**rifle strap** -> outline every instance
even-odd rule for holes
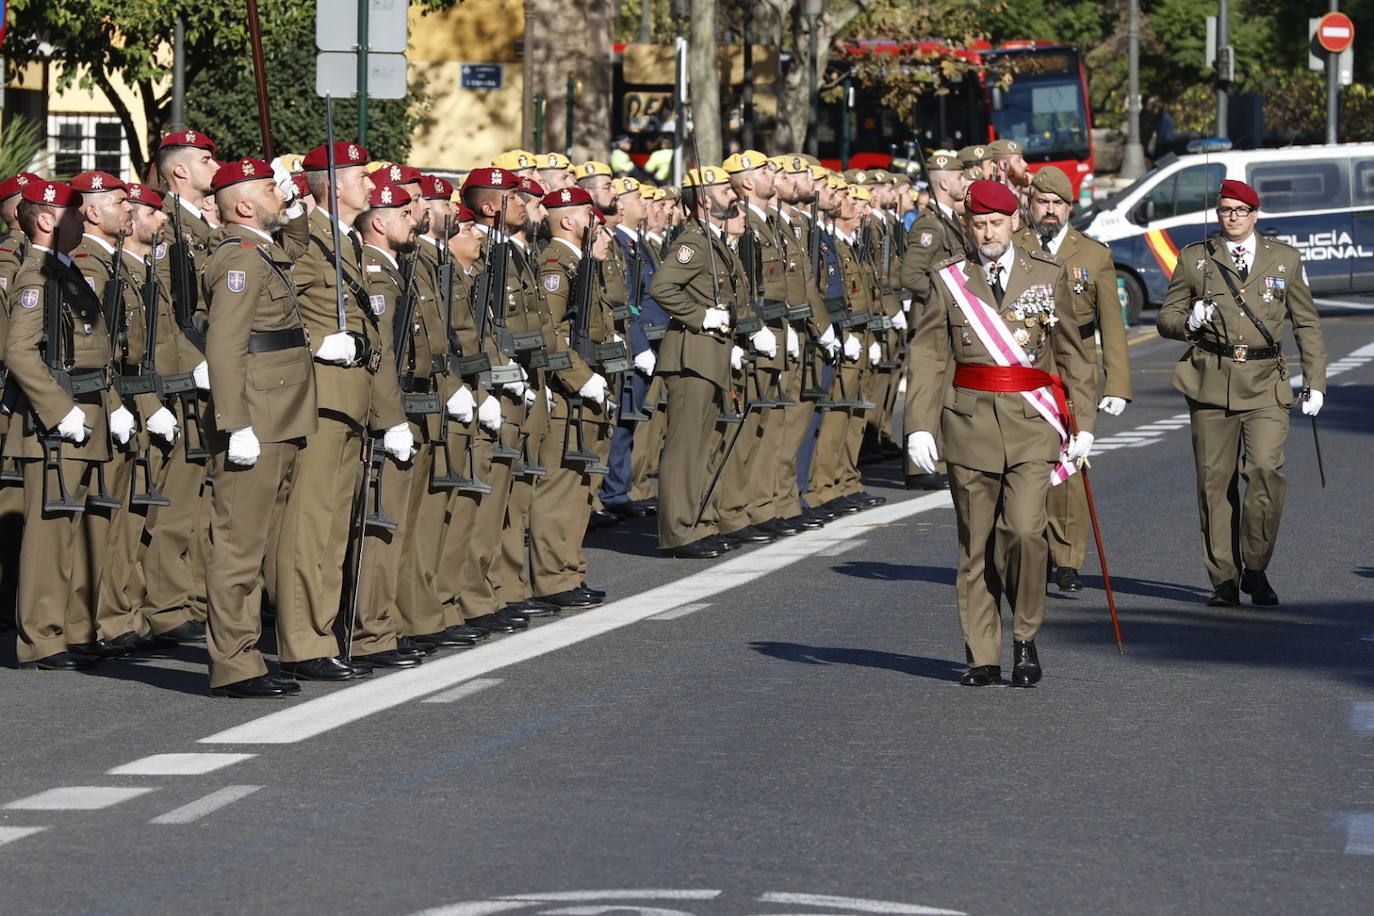
[[[344,284],[354,298],[363,315],[375,328],[377,324],[377,318],[372,311],[368,294],[357,281],[339,266],[339,275],[343,278]],[[336,255],[318,236],[310,235],[310,241],[316,245],[331,268],[336,266]]]

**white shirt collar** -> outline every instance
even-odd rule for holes
[[[1066,236],[1069,227],[1067,223],[1048,241],[1046,248],[1052,254],[1057,255],[1060,248]]]
[[[395,269],[399,270],[399,265],[395,258],[390,253],[371,244],[367,244],[366,248],[376,254],[383,256],[391,265]]]
[[[180,205],[189,213],[194,217],[203,221],[205,219],[203,211],[197,206],[188,202],[186,198],[181,195],[177,195],[177,199]]]
[[[566,239],[560,237],[556,237],[552,241],[557,243],[561,243],[572,251],[580,261],[582,257],[582,249],[577,245]]]
[[[941,213],[942,213],[947,217],[952,220],[955,218],[955,213],[952,207],[937,200],[936,205]]]
[[[1247,256],[1252,259],[1257,250],[1255,242],[1255,236],[1253,232],[1248,236],[1239,242],[1226,241],[1228,252],[1232,253],[1233,257],[1237,248],[1244,248]]]
[[[766,223],[768,220],[768,213],[762,208],[751,201],[748,204],[749,209],[755,213],[758,217]]]
[[[31,249],[55,255],[64,265],[71,266],[73,262],[69,255],[65,253],[59,252],[45,246],[34,244]]]
[[[633,231],[629,229],[622,223],[618,223],[615,227],[615,231],[623,235],[632,242],[637,242],[637,234]]]
[[[662,234],[655,232],[646,232],[645,235],[646,239],[650,240],[656,243],[662,242]]]
[[[237,228],[247,230],[259,236],[269,242],[274,242],[273,238],[267,233],[257,227],[245,224],[235,224]]]
[[[89,239],[94,242],[108,253],[113,254],[114,250],[114,246],[97,236],[88,233],[84,233],[83,238]]]
[[[1005,253],[999,258],[994,261],[979,254],[979,260],[985,271],[986,275],[990,277],[991,273],[990,268],[994,262],[1002,267],[1001,275],[1003,288],[1005,289],[1015,261],[1015,245],[1010,243]]]

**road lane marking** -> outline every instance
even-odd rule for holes
[[[896,902],[813,894],[771,892],[760,895],[759,902],[765,903],[823,907],[869,913],[898,914],[902,916],[967,916],[961,911],[937,908]]]
[[[215,771],[253,757],[257,755],[244,753],[169,753],[154,755],[136,760],[107,771],[107,775],[151,776],[156,775],[199,775]]]
[[[1351,704],[1350,728],[1356,732],[1374,733],[1374,701],[1358,701]]]
[[[658,621],[674,620],[688,615],[712,606],[711,602],[702,602],[698,603],[687,604],[669,610],[649,618],[649,620]]]
[[[721,890],[674,889],[644,889],[642,890],[604,890],[557,892],[510,895],[504,896],[498,899],[509,900],[550,902],[578,902],[608,900],[638,900],[643,899],[666,900],[711,900],[721,896]]]
[[[835,557],[869,542],[867,538],[854,538],[854,539],[840,543],[816,552],[815,556],[820,557]]]
[[[46,827],[8,827],[0,826],[0,846],[40,832],[47,829]]]
[[[3,807],[8,810],[96,810],[109,807],[153,791],[156,787],[126,787],[66,786],[52,789],[8,803]]]
[[[1345,850],[1345,854],[1367,856],[1374,855],[1374,814],[1363,813],[1353,814],[1347,814],[1347,834]]]
[[[262,789],[262,785],[232,785],[211,793],[196,800],[151,819],[149,823],[163,825],[173,824],[178,825],[192,823]]]
[[[286,744],[299,742],[374,714],[507,667],[556,651],[689,603],[704,601],[734,587],[760,579],[816,552],[867,534],[866,527],[834,525],[751,550],[684,578],[523,633],[518,638],[501,640],[412,669],[341,689],[200,739],[203,744]],[[952,504],[948,491],[943,491],[866,510],[863,523],[891,522]]]
[[[1133,346],[1146,341],[1156,339],[1160,339],[1160,334],[1156,331],[1150,331],[1129,341],[1127,346]]]
[[[495,678],[478,678],[462,684],[454,688],[426,698],[420,701],[426,703],[451,703],[503,683],[503,679]]]

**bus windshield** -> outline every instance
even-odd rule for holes
[[[1088,133],[1080,83],[1076,77],[1031,75],[1016,78],[1010,90],[1003,94],[1004,99],[1002,109],[992,111],[992,120],[998,136],[1020,138],[1024,145],[1024,158],[1029,162],[1087,158],[1089,154]]]

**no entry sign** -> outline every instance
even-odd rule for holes
[[[1317,38],[1320,45],[1327,51],[1334,54],[1341,53],[1351,46],[1354,36],[1353,22],[1346,14],[1338,12],[1330,12],[1321,17],[1317,29]]]

